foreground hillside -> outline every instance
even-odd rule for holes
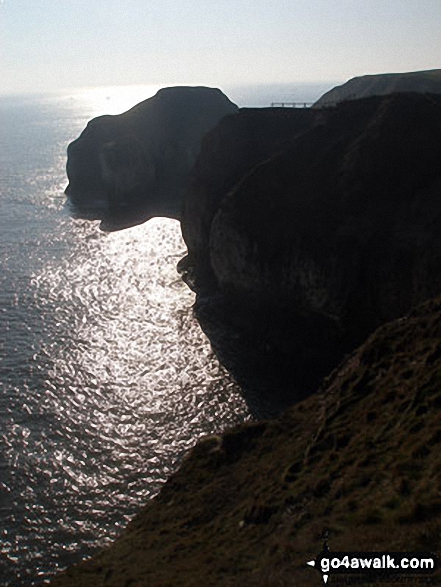
[[[323,584],[319,573],[304,564],[320,553],[324,533],[328,530],[330,551],[441,551],[441,297],[423,305],[408,316],[382,326],[327,379],[318,393],[289,409],[281,419],[243,426],[220,437],[208,438],[199,443],[159,494],[132,522],[120,539],[93,559],[69,570],[52,581],[53,587],[267,586],[313,586]],[[339,584],[336,577],[331,577],[330,584]],[[441,584],[439,576],[432,584]]]

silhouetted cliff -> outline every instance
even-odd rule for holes
[[[260,389],[277,402],[298,402],[276,420],[247,424],[225,434],[204,439],[193,450],[154,500],[135,518],[117,541],[92,559],[70,569],[53,580],[52,587],[139,586],[195,587],[323,585],[319,572],[305,565],[321,551],[326,535],[331,551],[434,551],[441,555],[441,432],[441,297],[437,297],[413,309],[415,305],[441,293],[441,96],[406,93],[345,102],[337,107],[307,111],[245,110],[227,117],[207,136],[193,171],[181,222],[190,253],[180,267],[197,293],[196,314],[221,358],[247,388]],[[441,584],[439,571],[432,584]]]
[[[194,284],[200,293],[196,309],[200,320],[222,359],[246,385],[285,389],[289,395],[297,385],[296,398],[313,391],[323,376],[380,324],[406,313],[412,306],[441,292],[441,167],[439,163],[441,148],[441,96],[396,94],[344,103],[336,108],[316,112],[313,125],[310,119],[277,154],[249,170],[230,190],[230,144],[234,145],[237,135],[234,119],[242,129],[243,113],[229,118],[207,137],[192,182],[199,190],[188,199],[207,200],[183,215],[183,233],[189,245],[190,272],[203,277]],[[211,159],[216,179],[205,180]],[[208,266],[209,270],[209,296],[203,285]],[[256,130],[260,112],[254,111]]]
[[[433,70],[404,73],[368,75],[352,78],[344,84],[336,87],[327,92],[315,103],[314,107],[321,107],[338,103],[342,101],[357,99],[373,96],[395,93],[409,92],[441,94],[441,69]]]
[[[200,154],[190,174],[189,184],[183,206],[181,219],[182,231],[188,250],[188,258],[181,263],[181,269],[190,271],[192,275],[187,275],[189,282],[197,281],[200,287],[208,288],[211,272],[211,267],[207,255],[212,221],[220,203],[228,192],[257,164],[284,148],[289,140],[313,126],[318,118],[317,112],[310,109],[289,109],[277,108],[255,109],[243,108],[238,113],[225,117],[203,140]],[[193,269],[197,271],[197,275],[192,274]]]
[[[154,216],[179,217],[189,173],[198,155],[202,138],[224,116],[236,111],[237,107],[218,89],[199,87],[172,87],[160,89],[155,96],[142,102],[123,114],[115,116],[101,116],[90,121],[80,137],[68,146],[67,174],[70,182],[65,192],[74,206],[77,214],[103,219],[105,229],[119,228],[143,222]]]

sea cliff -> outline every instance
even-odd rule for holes
[[[342,101],[358,99],[371,96],[385,95],[393,93],[415,92],[422,93],[441,94],[441,69],[421,71],[403,73],[393,73],[368,75],[352,78],[342,85],[331,89],[330,91],[326,93],[315,103],[315,107],[323,107],[330,104],[335,104]]]
[[[202,87],[178,87],[160,89],[156,95],[138,104],[123,114],[112,116],[101,116],[90,121],[79,137],[68,146],[67,173],[69,181],[66,192],[76,215],[102,220],[102,227],[107,230],[119,229],[141,223],[155,216],[179,217],[189,172],[198,156],[202,137],[226,115],[236,111],[237,107],[218,89]]]
[[[284,394],[293,401],[314,392],[322,377],[382,323],[405,314],[411,307],[441,292],[441,235],[438,228],[441,217],[441,168],[438,161],[441,150],[441,96],[408,93],[345,102],[336,107],[308,112],[265,111],[241,112],[224,120],[205,138],[201,154],[194,167],[182,219],[182,230],[190,252],[181,265],[184,276],[197,293],[196,313],[219,355],[245,386]],[[276,125],[282,116],[291,133],[279,134],[280,142],[266,140],[266,125]],[[242,153],[242,143],[258,144],[260,139],[267,149],[254,147],[246,160]],[[231,165],[232,152],[236,144],[239,155]]]

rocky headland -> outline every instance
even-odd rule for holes
[[[90,121],[80,136],[68,146],[67,174],[69,181],[66,193],[76,215],[103,220],[102,227],[107,230],[118,229],[141,223],[155,216],[179,217],[189,173],[199,153],[202,137],[226,115],[237,111],[237,107],[218,89],[202,87],[172,87],[159,90],[156,95],[142,102],[123,114],[101,116]]]
[[[179,264],[185,280],[197,293],[195,311],[216,352],[247,390],[258,390],[278,406],[294,404],[275,419],[252,423],[199,442],[154,500],[147,504],[116,542],[91,559],[69,569],[52,580],[53,587],[138,587],[316,586],[324,584],[320,573],[305,564],[321,552],[326,537],[331,551],[432,551],[441,556],[441,155],[441,95],[406,92],[346,101],[333,107],[306,109],[242,109],[224,117],[204,138],[188,179],[180,220],[189,255]],[[441,584],[439,570],[430,584]],[[402,584],[383,578],[382,585]],[[419,585],[417,577],[405,583]]]
[[[335,104],[347,100],[352,100],[377,95],[384,95],[394,93],[413,92],[422,93],[441,94],[441,69],[421,71],[403,73],[377,74],[357,77],[350,79],[344,84],[331,89],[330,91],[326,93],[316,102],[315,107],[321,107],[331,104]]]

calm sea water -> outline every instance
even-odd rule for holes
[[[193,295],[180,280],[175,268],[185,249],[177,221],[156,218],[143,225],[109,235],[100,231],[97,222],[71,219],[65,207],[65,155],[67,144],[77,137],[89,119],[103,113],[119,113],[155,93],[157,86],[90,90],[67,96],[0,97],[0,586],[38,585],[62,568],[85,557],[115,537],[146,500],[156,494],[188,448],[201,436],[219,431],[250,418],[250,411],[237,386],[213,356],[210,345],[192,316]],[[228,95],[240,105],[266,106],[273,100],[315,100],[328,86],[308,87],[253,87],[232,89]]]

